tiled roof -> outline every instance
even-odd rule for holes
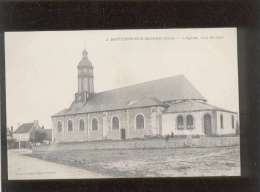
[[[27,133],[31,131],[33,129],[34,123],[25,123],[21,125],[15,130],[14,134],[15,133]]]
[[[54,115],[55,116],[70,114],[95,112],[102,111],[122,109],[137,107],[152,106],[157,105],[163,105],[163,102],[168,101],[188,99],[205,100],[205,99],[183,75],[179,75],[170,77],[138,84],[121,88],[111,90],[97,93],[89,99],[84,105],[80,104],[73,103],[69,109],[66,109]]]
[[[142,98],[139,100],[132,100],[128,102],[126,107],[129,108],[143,107],[152,106],[165,106],[165,104],[157,99],[155,98],[149,98],[145,97],[147,98]]]
[[[211,111],[213,110],[220,111],[224,111],[234,113],[236,112],[234,112],[217,107],[201,101],[188,100],[186,101],[178,102],[170,105],[164,112],[167,113],[176,113],[181,112],[198,111],[203,111],[207,110]]]

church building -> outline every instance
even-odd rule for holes
[[[82,54],[82,58],[78,65],[78,90],[75,94],[75,99],[69,107],[57,113],[52,116],[53,128],[53,142],[57,143],[64,142],[90,141],[99,140],[120,140],[136,138],[145,138],[163,136],[170,134],[179,135],[196,135],[211,136],[232,135],[237,133],[239,127],[238,114],[234,112],[208,104],[206,99],[200,93],[183,75],[174,76],[133,85],[96,93],[94,87],[94,73],[93,66],[88,57],[88,53],[85,49]]]

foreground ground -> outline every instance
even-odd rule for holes
[[[199,148],[157,149],[141,149],[129,150],[125,149],[107,150],[89,150],[57,151],[45,153],[34,154],[33,157],[57,163],[80,168],[97,173],[101,175],[106,175],[110,177],[175,177],[198,176],[236,176],[240,175],[240,153],[239,146],[233,146],[229,147]]]
[[[62,179],[75,178],[73,179],[82,178],[88,178],[90,177],[101,178],[106,176],[99,174],[89,171],[82,169],[77,168],[64,165],[46,161],[34,158],[28,156],[28,151],[8,151],[8,178],[12,180],[37,179],[58,179],[56,178]]]

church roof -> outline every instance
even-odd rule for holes
[[[146,98],[142,98],[138,100],[132,100],[127,103],[127,107],[130,108],[144,107],[151,106],[165,106],[165,104],[157,99],[155,98],[150,98],[144,97]]]
[[[211,105],[205,102],[192,100],[187,100],[185,101],[177,102],[170,105],[164,112],[167,113],[178,113],[183,112],[200,111],[213,111],[211,110],[218,111],[224,111],[234,113],[236,113],[222,108]]]
[[[62,111],[53,116],[56,116],[79,113],[85,113],[105,111],[112,110],[132,108],[140,107],[153,106],[161,106],[165,105],[164,102],[169,101],[188,99],[201,100],[207,101],[205,99],[193,85],[182,75],[179,75],[170,77],[151,81],[129,86],[125,87],[97,93],[94,96],[90,97],[86,103],[78,107],[79,104],[73,103],[70,108]]]

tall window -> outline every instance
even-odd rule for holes
[[[144,129],[144,116],[140,114],[136,116],[136,128],[139,129]]]
[[[223,126],[223,115],[221,113],[220,118],[220,124],[221,128],[225,128]]]
[[[187,123],[187,129],[193,129],[194,127],[194,120],[192,115],[187,115],[186,119]]]
[[[61,132],[62,130],[62,125],[61,121],[58,121],[58,125],[57,126],[58,132]]]
[[[85,127],[84,126],[84,120],[82,119],[80,119],[79,126],[80,130],[79,128],[80,131],[84,131]]]
[[[179,115],[177,118],[177,129],[184,129],[184,121],[183,116]]]
[[[69,120],[68,123],[68,131],[73,131],[73,125],[71,120]]]
[[[93,131],[98,130],[98,120],[95,118],[93,118],[92,121],[92,129]]]
[[[119,129],[119,121],[118,117],[113,117],[112,120],[112,129]]]
[[[235,128],[234,123],[234,116],[232,114],[232,129],[234,129]]]

